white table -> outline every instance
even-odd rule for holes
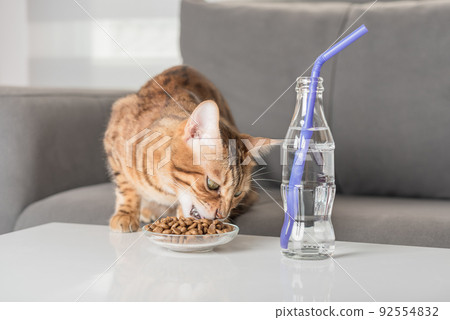
[[[106,226],[53,223],[0,236],[0,301],[73,301],[78,299],[82,301],[372,301],[366,291],[377,301],[450,301],[450,250],[445,249],[337,242],[335,260],[311,261],[293,261],[280,256],[279,239],[272,237],[238,236],[234,241],[209,253],[188,254],[171,252],[156,246],[140,233],[128,234],[111,233]],[[111,264],[120,256],[116,264]]]

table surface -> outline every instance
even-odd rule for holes
[[[106,226],[52,223],[0,236],[0,301],[241,301],[374,301],[450,301],[450,278],[449,274],[450,250],[446,249],[340,242],[336,242],[336,252],[334,258],[320,261],[299,261],[287,259],[280,254],[279,238],[240,235],[233,241],[208,253],[176,253],[156,246],[141,233],[123,234],[110,232]]]

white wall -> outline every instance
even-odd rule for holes
[[[137,89],[150,77],[115,44],[89,16],[72,0],[67,1],[55,0],[28,0],[28,14],[29,48],[28,52],[30,82],[32,86],[103,88],[122,88]],[[119,43],[153,76],[169,66],[181,63],[179,48],[179,0],[77,0],[107,31]]]
[[[0,85],[9,86],[23,86],[28,85],[28,34],[26,0],[0,0]]]
[[[114,43],[88,15],[72,0],[0,0],[0,85],[28,85],[42,87],[65,87],[137,89],[149,79],[148,75]],[[179,16],[180,0],[76,0],[102,25],[113,38],[117,41],[140,63],[149,74],[154,75],[171,66],[182,62],[179,50]]]

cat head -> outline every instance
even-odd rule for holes
[[[172,178],[174,182],[182,212],[185,217],[191,216],[196,218],[221,219],[228,217],[232,209],[236,207],[251,191],[251,178],[252,170],[256,164],[254,156],[263,151],[273,144],[274,140],[263,138],[256,138],[249,135],[240,133],[224,119],[220,119],[219,109],[215,102],[208,100],[199,104],[190,117],[181,123],[177,131],[172,149]]]

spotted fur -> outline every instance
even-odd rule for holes
[[[110,220],[110,226],[113,231],[131,232],[139,229],[139,218],[146,223],[165,213],[189,216],[191,208],[198,207],[205,218],[225,218],[243,211],[256,200],[255,192],[251,190],[251,173],[255,164],[253,160],[249,165],[240,165],[250,154],[240,138],[247,138],[255,143],[255,138],[239,133],[236,126],[227,103],[217,88],[199,72],[188,66],[177,66],[163,72],[145,84],[138,92],[119,99],[113,106],[111,116],[104,138],[104,145],[112,180],[116,186],[116,204],[115,211]],[[190,134],[191,130],[200,130],[192,118],[198,114],[195,110],[206,103],[209,110],[219,109],[218,131],[220,136],[219,148],[222,148],[223,159],[210,160],[202,157],[200,165],[194,163]],[[207,183],[208,177],[220,185],[219,190],[209,190]],[[168,148],[170,152],[170,161],[158,169],[158,163],[166,157]],[[229,153],[231,143],[236,143],[236,151],[235,155]],[[151,152],[153,163],[146,161]],[[236,160],[234,165],[229,161],[234,155]],[[149,174],[149,166],[153,166],[154,170]],[[207,122],[201,125],[209,126]],[[164,137],[171,138],[164,141]]]

